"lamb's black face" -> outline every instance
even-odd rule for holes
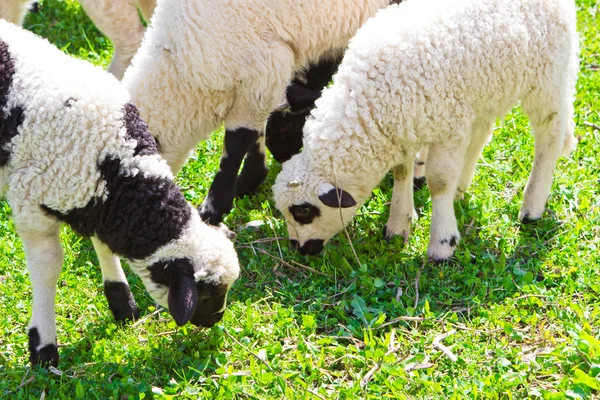
[[[217,285],[202,281],[196,282],[196,286],[198,293],[198,301],[193,315],[189,321],[196,326],[211,327],[221,320],[225,312],[228,289],[227,285]]]
[[[164,306],[168,306],[169,311],[179,326],[190,322],[196,326],[211,327],[222,319],[226,306],[227,295],[229,287],[224,284],[217,284],[200,280],[196,282],[192,263],[186,259],[175,259],[177,260],[161,261],[148,267],[151,281],[160,287],[168,287],[167,302],[156,300]]]

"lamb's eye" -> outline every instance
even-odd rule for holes
[[[306,207],[302,207],[302,208],[297,209],[296,213],[295,211],[296,216],[300,217],[304,217],[309,215],[311,211],[310,208]]]

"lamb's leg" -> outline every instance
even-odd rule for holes
[[[566,103],[562,109],[550,110],[543,112],[539,110],[525,110],[529,113],[532,130],[535,137],[533,167],[524,192],[524,200],[519,215],[519,220],[525,223],[533,222],[541,217],[545,209],[546,202],[550,194],[554,170],[567,140],[572,134],[569,128],[572,117],[569,111],[569,107]]]
[[[234,194],[238,172],[244,156],[253,144],[257,143],[260,134],[257,130],[245,128],[226,129],[224,141],[223,152],[220,162],[220,168],[215,176],[208,194],[203,203],[200,209],[200,216],[206,222],[212,225],[217,225],[222,221],[222,217],[231,210],[233,202]]]
[[[131,320],[139,318],[139,312],[137,307],[118,257],[103,243],[98,239],[92,236],[92,241],[98,257],[103,279],[104,292],[110,309],[113,315],[117,321]]]
[[[488,141],[492,133],[492,129],[494,125],[494,119],[489,119],[477,118],[472,125],[471,139],[465,155],[465,159],[456,194],[456,199],[460,199],[468,189],[472,180],[478,160],[485,145]]]
[[[144,29],[138,13],[135,0],[79,0],[84,10],[99,30],[110,39],[114,47],[114,54],[110,65],[108,71],[121,80],[125,71],[139,47],[144,33]]]
[[[432,199],[432,212],[430,232],[430,241],[427,253],[430,259],[436,262],[441,262],[452,256],[460,238],[453,206],[453,202],[456,191],[466,149],[466,144],[444,143],[430,146],[426,167],[426,177]]]
[[[253,192],[266,178],[268,171],[266,164],[265,149],[265,134],[259,133],[257,140],[254,144],[252,144],[245,158],[244,164],[241,172],[237,179],[235,187],[235,197],[242,197]]]
[[[5,19],[10,22],[17,25],[21,25],[33,0],[2,0],[0,3],[0,19]]]
[[[411,225],[417,219],[417,215],[414,209],[413,192],[413,183],[411,178],[413,177],[413,163],[408,159],[404,165],[399,165],[394,168],[394,184],[390,210],[390,215],[387,223],[384,229],[384,236],[387,241],[398,235],[402,236],[405,242],[408,241]]]
[[[413,190],[416,191],[422,189],[425,185],[426,181],[425,176],[425,167],[428,154],[428,147],[422,147],[419,151],[415,157],[414,163],[413,184]]]
[[[24,229],[18,229],[24,247],[29,273],[33,288],[33,302],[32,313],[28,333],[29,339],[30,361],[33,364],[51,365],[56,367],[58,363],[58,351],[56,337],[55,301],[57,282],[61,271],[63,259],[63,252],[60,241],[58,223],[53,228],[45,231],[40,231]]]

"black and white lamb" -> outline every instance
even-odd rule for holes
[[[460,238],[452,201],[469,187],[477,161],[497,118],[502,118],[519,99],[529,117],[535,140],[535,153],[532,171],[526,187],[519,219],[524,222],[541,218],[550,193],[553,171],[561,152],[569,153],[577,143],[574,136],[573,103],[578,67],[578,38],[573,0],[414,0],[384,9],[362,27],[351,41],[331,86],[325,89],[304,129],[304,150],[284,164],[273,188],[276,206],[287,218],[289,236],[302,253],[318,254],[326,242],[351,220],[358,207],[367,200],[372,190],[390,169],[394,169],[394,186],[389,220],[384,231],[387,239],[399,234],[407,239],[414,217],[412,177],[415,154],[422,148],[428,150],[425,174],[432,198],[431,230],[428,256],[439,262],[452,256]]]
[[[33,305],[29,331],[30,361],[34,363],[57,365],[58,359],[54,308],[57,282],[63,262],[63,253],[59,237],[59,224],[64,221],[80,234],[91,237],[99,259],[108,303],[117,320],[136,318],[137,310],[118,257],[123,257],[143,281],[151,296],[169,311],[179,326],[189,322],[202,326],[211,326],[222,318],[229,289],[240,273],[237,255],[225,229],[209,226],[202,222],[196,210],[188,204],[174,182],[172,173],[167,164],[158,154],[156,144],[134,106],[129,103],[129,94],[113,76],[86,62],[69,57],[46,41],[5,21],[0,20],[0,196],[5,197],[11,206],[16,227],[23,243],[33,288]]]

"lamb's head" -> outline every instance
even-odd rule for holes
[[[287,220],[288,234],[292,244],[296,248],[304,255],[314,255],[322,251],[324,245],[351,220],[357,210],[357,203],[350,193],[333,185],[335,184],[315,171],[309,170],[304,153],[299,153],[285,163],[272,188],[276,206],[280,210]]]
[[[148,259],[140,276],[149,292],[156,302],[167,308],[179,327],[189,322],[197,326],[210,327],[221,320],[225,311],[228,291],[239,275],[239,262],[231,240],[232,234],[223,224],[217,228],[203,223],[194,209],[190,223],[180,238],[160,248],[152,257]]]

